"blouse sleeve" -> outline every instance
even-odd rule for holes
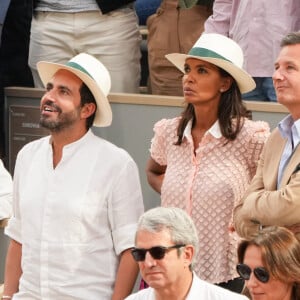
[[[251,136],[249,147],[248,146],[249,152],[249,163],[251,178],[255,175],[259,159],[263,148],[266,141],[270,134],[270,128],[268,124],[268,123],[261,121],[255,121],[257,122],[253,122],[253,132]]]
[[[167,165],[166,144],[166,127],[167,119],[163,119],[159,121],[154,125],[154,135],[151,141],[151,145],[150,152],[152,159],[153,159],[159,164],[164,166]]]

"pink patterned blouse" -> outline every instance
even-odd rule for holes
[[[259,157],[265,141],[269,134],[269,127],[266,122],[245,120],[244,126],[236,139],[228,142],[221,134],[218,121],[207,131],[200,143],[195,156],[191,131],[191,121],[186,127],[182,144],[178,146],[174,145],[177,140],[176,132],[180,117],[172,119],[164,119],[156,123],[154,127],[155,134],[151,144],[151,156],[158,164],[167,166],[161,192],[162,206],[175,206],[186,210],[191,216],[195,223],[199,238],[199,250],[194,270],[201,278],[212,283],[226,282],[238,276],[235,270],[237,259],[237,251],[238,237],[236,233],[230,232],[228,228],[232,220],[232,211],[234,206],[241,198],[255,173]]]

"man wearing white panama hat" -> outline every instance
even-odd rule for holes
[[[134,244],[134,236],[138,217],[143,211],[143,204],[137,166],[128,153],[112,144],[94,135],[90,129],[92,125],[101,127],[111,125],[112,113],[107,97],[110,87],[110,76],[104,65],[92,56],[83,53],[76,56],[65,65],[39,61],[37,67],[41,78],[46,87],[46,92],[41,100],[41,125],[49,129],[51,135],[25,145],[18,155],[14,175],[14,211],[5,232],[11,239],[6,262],[4,299],[29,299],[33,300],[60,299],[122,299],[131,292],[138,270],[129,250]]]

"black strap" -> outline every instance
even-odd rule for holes
[[[96,0],[97,3],[103,14],[105,14],[109,12],[117,9],[130,3],[132,3],[135,1],[131,0]],[[33,3],[33,11],[37,5],[39,0],[31,0]]]

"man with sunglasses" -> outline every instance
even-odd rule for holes
[[[149,287],[127,297],[126,300],[137,300],[141,299],[154,300],[167,299],[178,300],[176,299],[197,300],[201,299],[210,300],[230,300],[247,299],[246,297],[201,280],[193,271],[193,265],[197,257],[198,244],[198,237],[194,223],[187,213],[179,208],[171,207],[156,207],[144,213],[140,218],[138,223],[138,227],[135,239],[135,246],[132,250],[132,256],[138,263],[141,274],[143,278],[147,283]]]

